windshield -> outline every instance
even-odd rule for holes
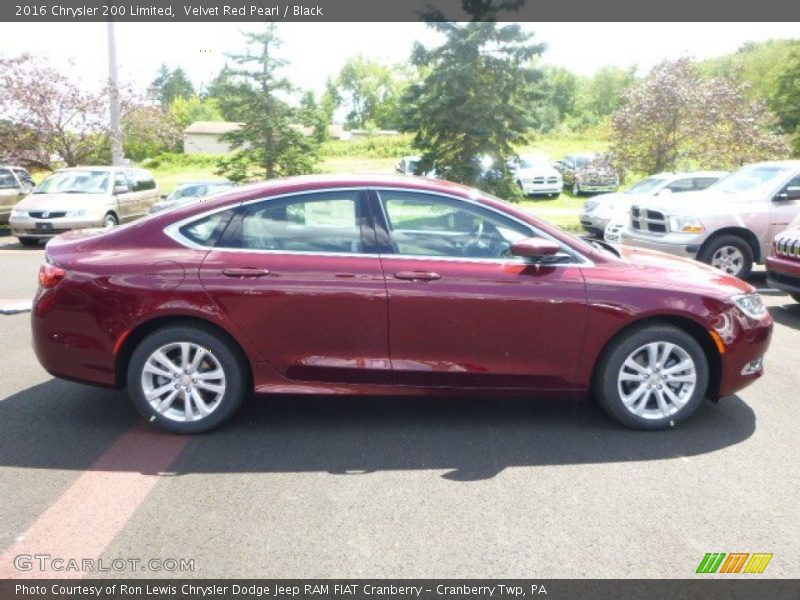
[[[593,160],[589,157],[576,157],[575,159],[575,163],[577,168],[583,168],[589,165],[592,161]]]
[[[537,168],[538,167],[549,166],[550,162],[548,158],[544,156],[528,156],[520,158],[519,163],[520,168],[527,169]]]
[[[663,178],[650,177],[634,185],[625,193],[633,195],[646,195],[651,193],[664,185],[668,181]]]
[[[57,172],[44,180],[34,189],[34,194],[76,193],[85,194],[107,194],[110,190],[110,171],[75,170]]]
[[[17,184],[16,180],[12,173],[9,169],[0,169],[0,189],[7,188],[16,188]]]
[[[743,168],[733,173],[727,177],[721,180],[713,187],[724,192],[734,194],[748,192],[770,187],[774,185],[793,169],[785,166],[775,165],[757,165]]]

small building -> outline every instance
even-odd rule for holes
[[[211,121],[198,121],[193,123],[184,130],[183,135],[183,143],[184,153],[189,154],[197,154],[201,153],[210,154],[225,154],[231,151],[230,145],[226,142],[220,139],[222,135],[237,130],[243,125],[237,122]]]

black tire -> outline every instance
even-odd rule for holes
[[[36,238],[23,237],[18,239],[20,244],[26,247],[35,247],[39,245],[39,240]]]
[[[578,197],[581,195],[581,191],[579,186],[577,182],[573,184],[572,189],[572,194],[574,197]]]
[[[686,420],[695,412],[705,395],[709,379],[708,361],[701,347],[693,337],[684,331],[673,326],[664,324],[638,326],[622,334],[609,345],[597,365],[592,388],[595,396],[600,404],[609,415],[617,421],[629,427],[644,430],[659,430],[671,428]],[[651,406],[649,418],[638,415],[625,406],[620,389],[623,384],[618,379],[626,360],[639,349],[652,342],[667,342],[678,347],[690,357],[694,363],[696,381],[690,395],[688,387],[686,402],[671,415],[659,417],[654,417],[651,412],[657,408],[656,392],[645,391],[644,407]],[[646,385],[648,381],[642,381],[640,385]],[[667,365],[672,365],[668,360]]]
[[[746,279],[749,275],[752,269],[754,261],[753,249],[747,241],[738,235],[724,234],[711,239],[698,255],[700,261],[710,265],[713,263],[715,254],[725,248],[736,248],[742,255],[743,259],[743,263],[738,272],[730,272],[728,273],[741,279]]]
[[[151,423],[172,432],[186,434],[205,432],[218,427],[232,417],[247,394],[249,378],[244,357],[237,347],[212,329],[198,325],[184,324],[164,327],[148,335],[135,349],[128,364],[127,377],[128,393],[137,410]],[[145,364],[155,351],[172,343],[189,342],[207,351],[215,361],[213,368],[219,368],[223,371],[225,386],[220,400],[213,410],[206,416],[199,416],[194,420],[175,420],[158,411],[146,398],[143,381]],[[186,396],[179,392],[178,406],[185,406]],[[169,380],[162,378],[166,386],[170,384]]]
[[[119,224],[119,220],[115,214],[108,212],[104,217],[103,222],[103,226],[107,228],[111,228],[116,226]]]

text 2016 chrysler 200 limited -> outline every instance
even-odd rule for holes
[[[751,285],[709,267],[651,251],[587,244],[509,204],[460,185],[411,177],[334,178],[310,176],[252,185],[106,232],[73,232],[50,241],[32,314],[34,344],[39,361],[54,375],[98,385],[127,387],[134,404],[151,422],[180,433],[205,431],[228,420],[248,393],[527,395],[568,396],[593,394],[612,417],[631,427],[662,429],[684,421],[705,397],[715,399],[738,391],[762,374],[762,359],[770,341],[772,321]]]

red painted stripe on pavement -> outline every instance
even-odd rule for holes
[[[14,565],[14,558],[21,554],[49,554],[52,558],[75,559],[99,559],[105,550],[120,532],[160,479],[159,474],[168,471],[191,437],[166,434],[144,425],[136,425],[125,433],[44,512],[36,520],[22,536],[0,556],[0,578],[81,578],[92,574],[73,571],[39,571],[36,565],[29,571],[18,571]]]

